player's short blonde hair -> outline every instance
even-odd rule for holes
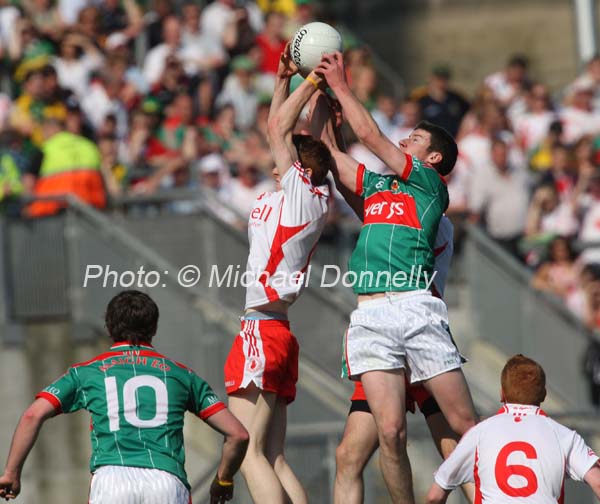
[[[546,396],[546,379],[544,370],[537,362],[521,354],[517,354],[509,359],[502,370],[501,377],[501,384],[504,401],[508,403],[532,405],[539,406],[544,400]]]

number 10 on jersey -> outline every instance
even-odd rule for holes
[[[129,379],[123,384],[122,393],[122,397],[123,405],[120,404],[116,377],[106,377],[104,381],[105,385],[110,432],[115,432],[120,430],[120,412],[123,411],[126,422],[135,427],[142,428],[149,428],[161,426],[167,422],[168,414],[168,394],[166,384],[157,377],[147,375],[141,375]],[[138,390],[143,387],[147,387],[153,390],[154,396],[155,411],[153,417],[148,419],[141,419],[138,415],[138,408],[139,406],[137,396]]]

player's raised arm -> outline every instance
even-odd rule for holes
[[[337,98],[341,104],[347,120],[358,139],[362,143],[381,159],[387,166],[399,176],[403,175],[406,164],[406,155],[382,133],[371,115],[351,91],[346,80],[342,53],[324,54],[321,62],[314,70],[324,76],[328,84],[335,93]]]
[[[298,69],[292,60],[289,51],[290,43],[288,42],[280,56],[279,64],[276,76],[274,91],[270,107],[268,120],[272,119],[281,106],[289,96],[290,84],[291,77],[297,73]]]
[[[20,493],[20,482],[22,469],[26,459],[36,441],[40,430],[44,422],[56,414],[56,409],[50,402],[42,398],[35,400],[32,404],[23,414],[16,428],[12,441],[4,472],[0,478],[0,498],[13,499]]]
[[[214,429],[224,435],[225,439],[223,446],[221,459],[216,476],[211,486],[210,494],[211,496],[211,504],[217,504],[231,499],[233,495],[233,477],[239,469],[241,465],[247,450],[249,439],[249,435],[247,431],[235,416],[228,409],[223,409],[206,419],[206,422]]]
[[[269,143],[273,157],[281,178],[298,158],[298,154],[292,140],[292,135],[293,129],[303,108],[317,89],[323,79],[312,71],[304,81],[277,109],[274,113],[270,114],[268,125],[268,131]],[[282,88],[280,88],[275,107],[282,96]]]
[[[331,100],[327,105],[327,112],[328,116],[323,129],[322,129],[320,138],[329,149],[335,162],[335,169],[332,170],[336,187],[347,203],[361,220],[363,219],[363,201],[361,194],[357,194],[357,189],[361,184],[357,184],[357,174],[360,163],[345,152],[345,144],[341,131],[342,117],[341,108],[338,102]]]

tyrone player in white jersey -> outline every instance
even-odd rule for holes
[[[225,364],[225,382],[230,409],[250,432],[250,445],[241,469],[254,502],[263,504],[288,502],[303,504],[307,502],[306,492],[284,459],[284,447],[287,419],[287,405],[295,399],[298,370],[298,343],[290,331],[287,315],[288,307],[296,300],[304,286],[304,273],[327,219],[329,191],[325,179],[333,163],[330,152],[322,142],[306,135],[291,135],[301,111],[315,92],[321,79],[313,73],[288,97],[291,76],[297,72],[287,47],[281,57],[268,123],[269,142],[275,163],[274,174],[278,187],[276,192],[263,194],[257,198],[249,218],[249,233],[250,249],[246,272],[257,280],[247,287],[245,311],[241,331],[236,337]]]
[[[504,504],[514,503],[527,504],[564,503],[564,481],[566,476],[578,481],[584,480],[592,489],[596,496],[600,498],[600,469],[597,456],[586,444],[580,435],[549,418],[540,406],[546,396],[545,373],[539,364],[531,359],[519,354],[508,360],[501,374],[501,399],[504,404],[497,414],[478,424],[464,435],[456,448],[435,474],[435,482],[430,489],[427,502],[431,504],[445,503],[450,492],[457,486],[469,481],[475,482],[475,503]]]

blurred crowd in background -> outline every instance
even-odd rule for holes
[[[206,188],[225,205],[216,212],[220,218],[242,228],[256,196],[275,187],[271,175],[273,164],[266,138],[266,123],[280,52],[299,26],[318,19],[335,24],[324,4],[309,0],[242,1],[236,0],[173,2],[166,0],[0,0],[0,202],[5,213],[39,217],[56,213],[62,205],[52,200],[23,205],[22,198],[70,191],[101,210],[128,196],[163,194],[173,190]],[[459,240],[464,221],[479,223],[494,240],[534,271],[533,287],[557,295],[590,329],[600,329],[600,56],[590,59],[582,73],[563,89],[550,90],[530,74],[526,55],[514,55],[498,63],[498,71],[485,78],[475,95],[467,96],[452,87],[452,67],[442,63],[433,68],[425,84],[401,97],[384,92],[370,49],[344,30],[346,69],[352,90],[374,115],[382,131],[395,142],[407,136],[421,118],[441,125],[457,137],[460,159],[447,181],[450,194],[449,216],[454,220]],[[346,132],[350,153],[374,172],[386,168]],[[329,237],[353,218],[339,197],[333,199]],[[172,212],[193,212],[197,202],[187,200],[171,205]],[[295,75],[292,89],[302,80]]]

